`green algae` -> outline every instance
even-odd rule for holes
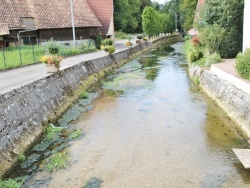
[[[20,165],[22,169],[26,169],[26,168],[31,166],[36,162],[38,161],[41,155],[39,154],[33,153],[35,154],[30,155],[25,161],[20,164]]]
[[[66,112],[58,121],[58,125],[62,127],[64,127],[68,126],[69,123],[77,119],[81,113],[91,110],[92,110],[93,106],[91,105],[87,105],[89,104],[93,101],[92,100],[98,96],[98,93],[89,93],[88,98],[86,99],[80,99],[69,109]]]

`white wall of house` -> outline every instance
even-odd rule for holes
[[[244,9],[244,19],[243,34],[243,52],[246,48],[250,48],[250,23],[249,25],[250,21],[250,0],[245,0]]]

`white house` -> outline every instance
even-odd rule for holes
[[[250,17],[250,0],[245,0],[244,9],[244,18],[243,33],[243,52],[246,48],[250,48],[250,23],[249,25]]]

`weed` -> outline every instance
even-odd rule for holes
[[[0,180],[0,188],[20,188],[22,186],[22,182],[19,182],[13,179],[11,179],[4,181]]]
[[[63,152],[61,153],[54,153],[49,159],[47,165],[46,165],[49,171],[51,172],[55,170],[60,170],[58,169],[66,168],[66,167],[69,162],[69,156],[67,152]]]

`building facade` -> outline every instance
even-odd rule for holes
[[[53,38],[54,40],[65,41],[73,40],[72,25],[71,13],[70,0],[41,0],[37,1],[23,0],[8,0],[0,3],[0,48],[16,45],[17,43],[26,45],[27,44],[38,44],[42,42],[45,42]],[[74,17],[75,33],[76,40],[86,39],[90,38],[94,39],[98,34],[107,35],[112,35],[113,33],[112,25],[113,21],[113,0],[103,0],[101,4],[96,0],[72,0],[73,4]]]

